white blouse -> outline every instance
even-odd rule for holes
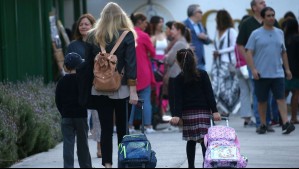
[[[218,51],[221,55],[221,61],[225,62],[229,62],[229,56],[228,54],[230,53],[232,63],[236,64],[236,60],[235,53],[234,48],[235,50],[236,41],[238,33],[237,32],[234,28],[229,28],[224,32],[220,38],[219,37],[219,31],[217,30],[215,35],[214,42],[215,50],[219,50]],[[230,34],[229,36],[230,44],[228,47],[228,29]],[[223,45],[221,50],[220,48],[220,44],[222,40],[223,41]]]

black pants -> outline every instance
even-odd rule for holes
[[[63,136],[63,150],[64,168],[74,168],[74,153],[75,139],[77,136],[77,150],[78,160],[80,168],[92,168],[90,152],[89,153],[88,138],[88,131],[87,118],[62,118],[61,127],[62,132]]]
[[[131,107],[129,103],[128,110],[128,118],[126,118],[126,106],[128,98],[122,99],[110,99],[109,97],[105,96],[96,96],[95,99],[96,104],[96,108],[95,108],[98,112],[101,125],[101,137],[102,159],[102,164],[104,167],[106,162],[107,163],[113,164],[112,159],[112,155],[113,149],[112,145],[113,141],[113,126],[114,128],[113,115],[115,111],[115,123],[117,130],[118,144],[121,143],[123,137],[126,133],[127,129],[127,124],[126,119],[129,119]]]
[[[188,141],[187,142],[186,150],[188,162],[188,168],[195,168],[195,159],[196,147],[196,143],[198,142],[190,140]],[[203,162],[205,158],[206,148],[203,141],[200,142],[202,150],[203,160]]]
[[[168,94],[169,106],[171,114],[172,116],[174,112],[174,106],[175,90],[175,86],[174,84],[175,78],[169,78],[168,87]]]

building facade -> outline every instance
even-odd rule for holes
[[[80,15],[88,12],[95,16],[95,18],[99,18],[101,10],[111,0],[0,0],[0,16],[1,20],[0,31],[0,81],[14,81],[23,80],[28,76],[43,76],[46,82],[57,80],[59,74],[56,62],[53,56],[51,33],[51,29],[49,21],[49,17],[52,15],[62,22],[65,28],[72,29],[72,26]],[[200,5],[204,13],[204,19],[203,23],[206,27],[211,38],[214,38],[216,29],[215,16],[216,11],[220,9],[225,9],[229,11],[237,25],[242,16],[250,12],[250,0],[187,0],[183,1],[179,0],[113,0],[117,3],[126,11],[128,15],[134,12],[144,12],[149,18],[154,15],[159,15],[164,17],[165,22],[169,20],[183,21],[187,16],[187,7],[191,4],[196,3]],[[299,14],[299,9],[298,0],[266,0],[267,5],[273,7],[276,11],[276,17],[278,20],[282,18],[285,12],[292,11],[298,18]],[[205,55],[207,63],[207,71],[209,71],[212,60],[213,45],[206,46]],[[63,48],[65,48],[64,42],[61,38]]]

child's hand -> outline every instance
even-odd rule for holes
[[[216,121],[221,121],[221,117],[220,113],[216,112],[214,113],[213,114],[213,119]]]
[[[173,125],[178,125],[178,124],[180,120],[180,118],[178,117],[172,117],[171,121],[170,119],[170,124]]]

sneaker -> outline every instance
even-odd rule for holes
[[[267,130],[267,127],[264,125],[259,125],[261,126],[257,128],[256,132],[259,134],[265,134]]]
[[[288,122],[282,126],[282,134],[288,134],[295,130],[295,128],[294,124],[293,124],[289,122]]]
[[[129,127],[129,133],[132,134],[137,132],[134,127]]]
[[[145,129],[145,133],[148,134],[155,133],[157,131],[155,130],[151,127],[149,127]]]
[[[275,132],[275,131],[271,125],[267,125],[267,132]]]
[[[248,122],[244,121],[244,125],[245,129],[247,127],[255,127],[256,125],[256,123],[251,120],[252,121]]]

